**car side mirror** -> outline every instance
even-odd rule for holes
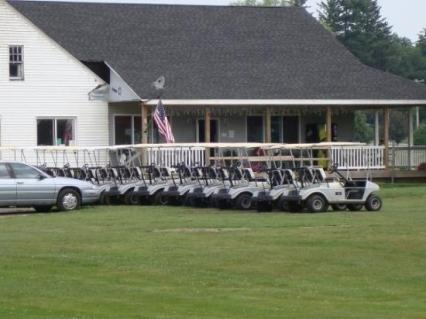
[[[39,175],[39,180],[43,180],[46,179],[46,176],[42,175]]]

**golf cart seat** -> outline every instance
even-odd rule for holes
[[[254,173],[252,169],[250,168],[244,168],[243,171],[244,178],[249,181],[255,181],[256,178]]]
[[[325,172],[323,168],[314,168],[313,171],[314,178],[314,182],[321,182],[319,183],[325,182],[327,177],[326,176]]]
[[[366,185],[366,181],[359,181],[348,180],[345,184],[345,194],[347,199],[362,199],[365,191]]]
[[[284,178],[282,170],[278,169],[271,169],[273,170],[269,170],[269,176],[270,182],[272,187],[278,186],[283,184],[284,180]]]
[[[224,168],[222,167],[218,169],[219,177],[223,180],[228,180],[229,178],[229,172],[227,168]]]
[[[283,172],[283,184],[285,183],[289,184],[293,184],[295,180],[295,175],[293,171],[289,169],[284,169]]]

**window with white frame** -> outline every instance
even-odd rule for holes
[[[114,115],[114,141],[115,145],[121,145],[136,144],[141,142],[142,131],[141,128],[141,116],[133,115]]]
[[[37,118],[37,146],[55,146],[64,145],[66,146],[75,145],[75,118]]]
[[[15,46],[9,46],[9,78],[12,80],[24,80],[24,63],[23,50],[23,46],[13,45]]]

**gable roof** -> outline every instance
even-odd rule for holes
[[[285,99],[402,100],[426,100],[426,86],[363,65],[309,14],[304,9],[287,7],[276,8],[252,7],[169,5],[22,1],[9,0],[8,3],[64,48],[81,61],[90,62],[105,61],[126,81],[141,98],[156,98],[151,83],[161,75],[166,77],[165,99]]]

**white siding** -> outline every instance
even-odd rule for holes
[[[99,101],[89,101],[88,93],[103,81],[61,47],[42,32],[5,2],[0,0],[0,91],[1,145],[24,147],[37,145],[36,117],[54,116],[76,117],[76,145],[83,146],[107,145],[109,141],[108,132],[108,103]],[[24,63],[25,81],[9,81],[8,49],[9,45],[24,45]]]

